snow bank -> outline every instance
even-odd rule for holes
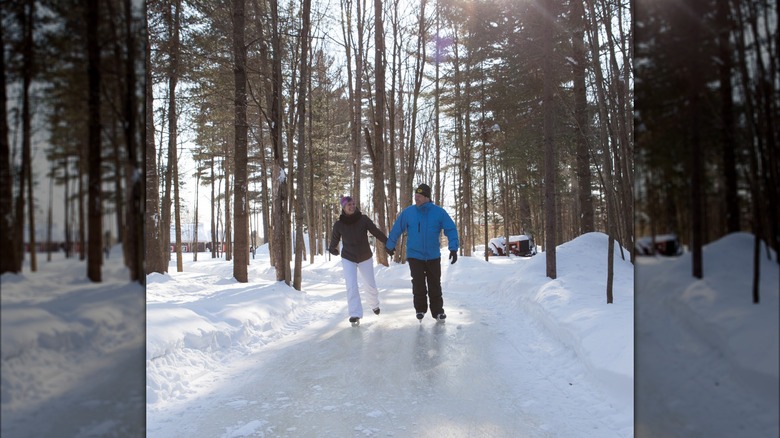
[[[144,289],[142,285],[129,282],[129,275],[121,260],[121,246],[115,246],[103,266],[101,283],[94,283],[86,278],[86,265],[76,257],[67,260],[62,253],[54,254],[52,261],[39,260],[38,272],[31,272],[26,264],[23,274],[3,274],[0,280],[2,284],[2,305],[0,309],[1,335],[3,436],[74,436],[79,430],[86,437],[93,432],[103,436],[126,436],[138,433],[142,426],[143,394],[141,388],[144,379],[142,362],[144,343]]]
[[[521,265],[516,274],[502,280],[497,290],[501,299],[512,303],[537,319],[541,325],[573,350],[586,365],[594,377],[606,388],[627,403],[633,403],[634,350],[633,317],[634,296],[633,281],[633,266],[628,259],[622,260],[618,242],[615,246],[613,295],[613,303],[608,305],[606,295],[608,238],[605,234],[593,232],[580,236],[559,246],[556,252],[557,278],[553,280],[546,276],[546,255],[542,252]],[[623,254],[628,258],[629,254],[625,249]]]
[[[689,252],[669,263],[646,266],[653,290],[662,291],[682,291],[681,295],[664,293],[660,296],[669,311],[674,313],[704,342],[722,352],[724,359],[736,365],[743,375],[743,380],[759,386],[770,380],[777,388],[780,363],[778,352],[780,348],[777,335],[779,331],[777,312],[779,306],[780,278],[776,253],[762,244],[760,254],[760,305],[753,304],[752,300],[754,235],[746,233],[732,233],[704,247],[703,254],[704,279],[698,280],[692,277],[692,256]]]

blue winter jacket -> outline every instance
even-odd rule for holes
[[[442,229],[448,240],[449,251],[458,251],[459,245],[456,226],[451,218],[443,208],[431,202],[428,202],[420,206],[412,205],[404,209],[398,217],[389,233],[386,248],[390,250],[394,249],[398,240],[403,233],[407,231],[407,258],[423,260],[433,260],[441,257],[439,236]]]

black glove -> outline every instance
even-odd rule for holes
[[[449,259],[451,260],[451,264],[453,264],[457,261],[458,255],[457,249],[452,251],[450,251]]]
[[[394,257],[395,249],[392,249],[386,248],[386,251],[388,255],[392,257],[393,255]]]
[[[329,251],[332,255],[337,256],[339,255],[339,250],[335,248],[330,248]]]

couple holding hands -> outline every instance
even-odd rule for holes
[[[458,239],[456,226],[447,212],[441,207],[431,202],[431,187],[421,183],[414,192],[414,204],[403,210],[395,222],[388,236],[384,235],[369,218],[358,210],[355,200],[348,196],[340,198],[342,213],[333,228],[331,241],[328,250],[332,255],[339,255],[338,244],[343,241],[341,254],[348,299],[349,321],[354,325],[358,325],[363,313],[357,278],[359,271],[366,289],[366,301],[376,315],[380,313],[378,292],[374,275],[372,253],[368,240],[368,231],[384,244],[389,255],[394,255],[397,241],[403,233],[407,231],[407,258],[412,278],[413,302],[417,319],[421,321],[429,308],[434,319],[442,322],[445,318],[441,285],[441,274],[439,236],[442,229],[447,237],[451,263],[456,263],[458,255]]]

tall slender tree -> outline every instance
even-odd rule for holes
[[[705,220],[703,209],[704,161],[702,156],[701,119],[703,104],[702,71],[704,67],[699,44],[697,44],[703,32],[701,20],[705,11],[704,0],[690,0],[691,13],[680,23],[687,29],[684,47],[687,53],[688,66],[686,80],[688,87],[689,108],[686,115],[690,123],[687,141],[689,145],[689,167],[691,174],[691,190],[690,194],[691,210],[692,250],[692,275],[700,280],[703,276],[703,253]]]
[[[136,20],[132,0],[124,0],[125,29],[125,43],[127,52],[125,66],[125,91],[123,101],[123,122],[125,144],[127,149],[127,161],[125,167],[125,181],[127,206],[125,223],[127,227],[124,242],[126,257],[126,265],[128,266],[131,280],[145,285],[144,258],[144,208],[145,190],[142,177],[143,173],[140,160],[138,156],[140,152],[137,117],[138,112],[136,60],[137,49],[136,36]]]
[[[296,178],[295,216],[296,229],[293,286],[296,290],[301,290],[302,272],[302,261],[305,249],[303,227],[305,219],[305,201],[304,197],[305,175],[306,137],[305,132],[307,88],[310,73],[308,67],[311,60],[309,52],[310,30],[311,0],[303,0],[301,35],[300,33],[301,43],[300,75],[297,108],[297,136],[298,140],[296,161],[297,165]],[[310,230],[313,224],[309,223]]]
[[[0,211],[4,212],[0,216],[0,244],[5,250],[0,253],[0,274],[8,272],[19,272],[18,254],[16,250],[14,224],[12,217],[13,195],[12,191],[13,183],[10,161],[9,132],[8,122],[6,81],[6,63],[5,50],[0,50]],[[0,9],[0,48],[5,48],[5,24],[4,9]]]
[[[583,234],[594,230],[594,216],[591,183],[591,175],[589,155],[589,142],[590,124],[588,118],[588,108],[586,82],[586,53],[584,39],[585,18],[584,2],[571,1],[571,10],[573,29],[572,39],[573,59],[573,71],[574,115],[576,126],[576,171],[578,184],[577,189],[579,204],[579,232]]]
[[[161,217],[160,204],[158,169],[155,150],[154,102],[152,69],[151,48],[149,32],[146,32],[145,59],[145,135],[145,190],[146,194],[145,203],[145,256],[147,273],[162,273],[167,272],[167,259],[164,255],[164,241],[162,237],[162,226],[164,222]],[[148,15],[144,19],[148,21]]]
[[[247,78],[246,67],[245,18],[245,0],[232,0],[234,77],[235,85],[234,103],[235,109],[235,146],[234,200],[235,246],[233,264],[233,274],[238,282],[248,282],[247,266],[249,262],[249,246],[248,225],[249,213],[247,203],[248,184],[247,179],[247,134],[248,130],[247,121],[247,101],[246,86]]]
[[[545,238],[546,276],[552,279],[557,278],[556,248],[557,217],[556,212],[556,182],[557,164],[554,134],[555,130],[554,107],[554,79],[555,75],[552,68],[552,60],[554,56],[553,47],[553,31],[555,27],[554,0],[545,0],[545,7],[544,20],[552,20],[543,24],[542,44],[544,57],[542,71],[544,77],[543,84],[543,107],[544,119],[543,128],[544,132],[545,166],[544,184],[545,188]]]
[[[383,15],[382,0],[374,0],[375,28],[374,32],[375,52],[375,74],[376,100],[374,122],[374,140],[373,145],[367,144],[373,167],[373,205],[376,217],[377,227],[386,234],[386,199],[384,183],[385,147],[385,56]],[[387,255],[384,250],[382,243],[377,241],[377,262],[387,266]]]
[[[35,245],[35,214],[33,192],[33,185],[31,143],[32,130],[31,125],[30,90],[33,81],[34,67],[34,46],[33,33],[35,10],[35,2],[26,0],[22,5],[22,10],[20,19],[23,34],[22,51],[23,56],[22,67],[22,160],[19,179],[19,194],[16,205],[16,236],[23,236],[25,200],[27,200],[29,244],[30,252],[30,268],[34,273],[37,269]],[[19,263],[18,271],[21,271],[21,264],[24,259],[24,237],[17,240],[17,259]]]
[[[99,32],[99,0],[88,0],[86,11],[87,45],[86,49],[88,61],[87,70],[88,84],[88,103],[89,125],[88,145],[89,159],[88,199],[89,241],[87,267],[87,277],[94,282],[102,282],[102,273],[101,269],[103,253],[102,229],[101,150],[101,122],[100,99],[101,82]]]
[[[274,161],[272,169],[273,194],[272,221],[273,263],[275,268],[277,281],[283,281],[289,285],[291,280],[288,254],[290,250],[285,231],[285,225],[288,199],[283,147],[281,134],[282,120],[282,90],[283,86],[281,50],[281,38],[279,24],[278,1],[270,0],[270,5],[272,36],[271,34],[272,64],[271,92],[269,97],[271,101],[268,123],[272,141]]]

